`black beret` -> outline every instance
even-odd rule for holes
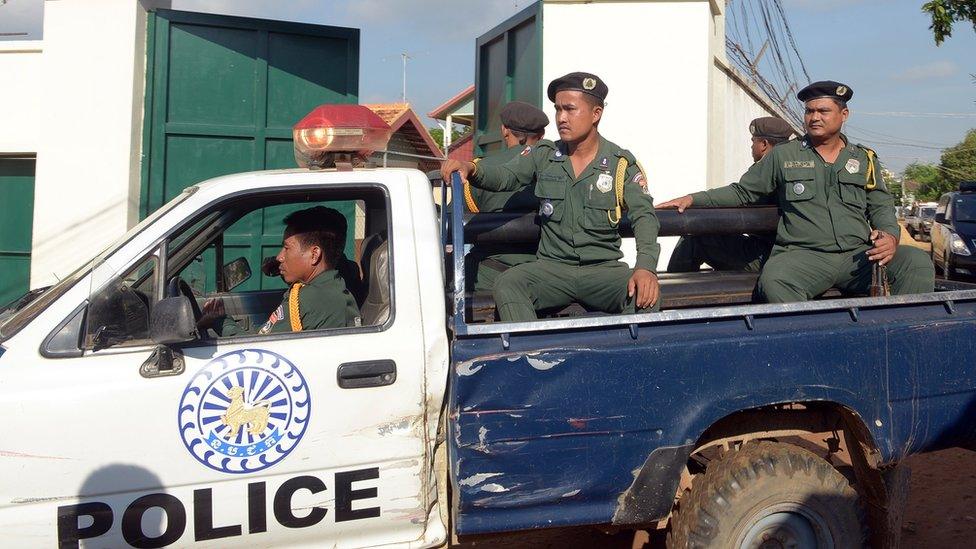
[[[762,138],[777,140],[787,140],[797,132],[783,119],[776,117],[762,117],[754,120],[750,123],[749,130],[752,136]]]
[[[797,98],[804,103],[813,99],[828,97],[839,99],[845,102],[849,101],[853,96],[853,91],[848,85],[833,81],[819,81],[806,86],[797,93]]]
[[[527,103],[519,101],[512,101],[507,104],[501,109],[500,116],[502,124],[511,130],[534,134],[543,132],[545,127],[549,124],[549,119],[543,111]]]
[[[579,72],[573,72],[556,79],[551,82],[548,87],[548,97],[550,101],[555,101],[556,92],[567,90],[578,91],[597,97],[603,103],[608,93],[608,88],[604,82],[597,76],[591,73]]]

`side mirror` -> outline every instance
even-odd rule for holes
[[[936,213],[934,219],[935,222],[941,224],[946,222],[946,218],[945,213]]]
[[[239,257],[223,266],[223,274],[225,291],[230,291],[249,279],[251,276],[252,272],[247,259],[243,257]]]
[[[195,340],[198,336],[193,310],[188,298],[184,296],[179,296],[162,299],[153,307],[150,320],[150,340],[160,345],[165,345]]]

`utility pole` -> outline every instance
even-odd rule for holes
[[[406,102],[406,70],[407,60],[413,58],[406,52],[401,52],[402,64],[402,93],[401,98],[404,103]]]

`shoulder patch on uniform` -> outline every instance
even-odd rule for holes
[[[815,168],[815,162],[811,160],[807,161],[784,161],[783,166],[784,169],[799,168]]]

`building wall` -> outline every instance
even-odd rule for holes
[[[599,75],[610,89],[600,131],[606,138],[633,152],[646,170],[655,201],[662,201],[706,188],[708,141],[709,86],[711,14],[709,1],[562,3],[549,0],[543,8],[543,95],[550,80],[572,71],[587,71]],[[663,238],[660,268],[665,266],[677,238]],[[558,138],[556,124],[549,124],[546,136],[552,139]],[[550,102],[544,97],[547,112],[552,113]]]
[[[37,119],[41,111],[42,103],[39,91],[42,87],[42,71],[40,62],[43,55],[43,41],[0,41],[0,79],[3,83],[0,87],[0,155],[26,153],[31,155],[37,152],[39,139],[43,130]]]
[[[751,121],[759,117],[780,116],[770,108],[757,101],[748,88],[726,68],[716,65],[715,69],[725,88],[724,131],[725,143],[724,179],[708,181],[710,189],[736,181],[753,163],[751,155],[751,135],[748,128]]]
[[[128,0],[92,0],[81,2],[49,1],[45,3],[44,32],[38,53],[22,57],[27,65],[18,69],[0,64],[0,74],[28,74],[30,80],[16,87],[5,100],[17,106],[14,130],[10,131],[5,113],[2,140],[13,139],[37,153],[31,288],[49,284],[81,265],[122,234],[138,216],[139,164],[142,115],[145,10],[139,3]],[[10,150],[17,143],[0,142],[0,151]]]

